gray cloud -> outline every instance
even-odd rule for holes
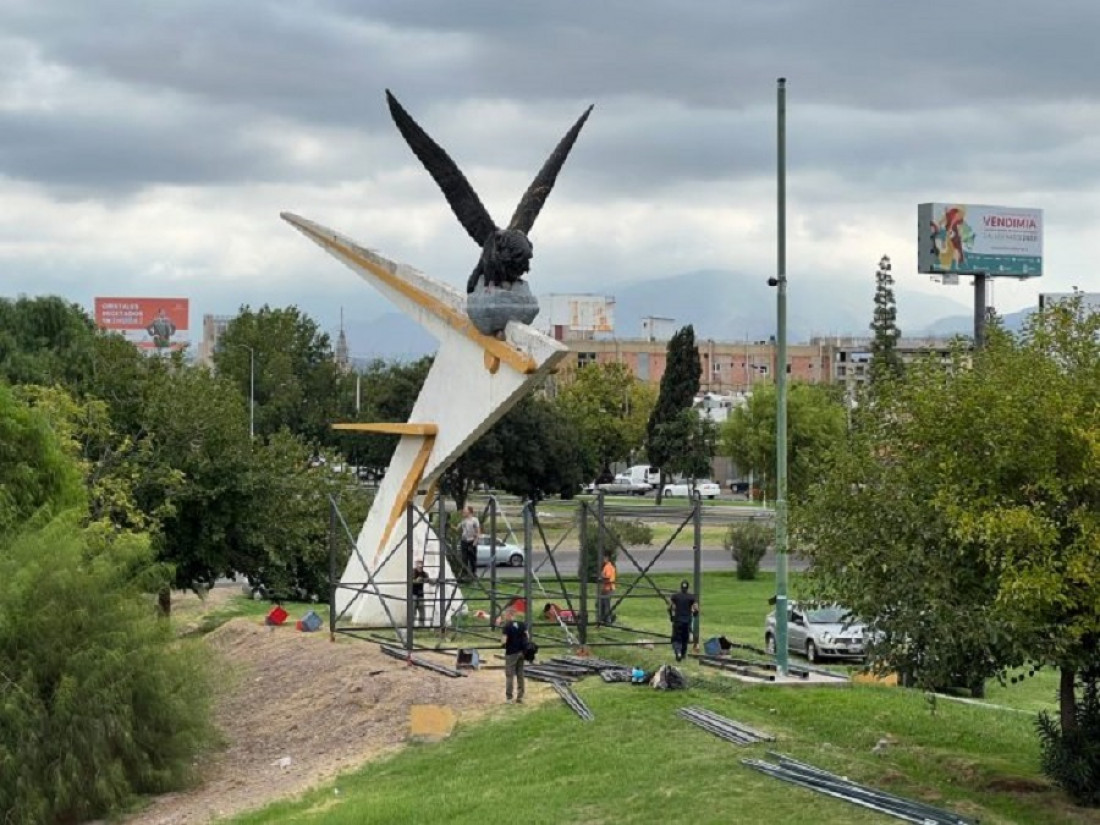
[[[504,220],[557,139],[589,102],[597,106],[534,233],[541,266],[583,286],[597,270],[609,282],[708,265],[702,257],[758,249],[770,225],[775,157],[775,77],[790,77],[788,122],[792,226],[801,226],[807,243],[824,244],[848,222],[879,220],[884,235],[908,239],[913,203],[951,197],[1042,205],[1063,225],[1095,232],[1100,210],[1090,197],[1100,181],[1100,156],[1093,136],[1100,125],[1100,88],[1095,85],[1094,31],[1100,30],[1100,5],[1082,0],[1037,5],[1015,0],[906,4],[866,0],[766,0],[732,3],[685,3],[674,0],[526,3],[479,0],[317,0],[311,3],[246,0],[151,4],[132,0],[57,0],[0,6],[0,176],[37,194],[36,208],[84,201],[104,211],[176,206],[165,186],[196,192],[193,217],[182,208],[177,220],[194,220],[221,242],[194,245],[205,272],[265,257],[261,229],[233,235],[234,218],[292,208],[386,244],[391,252],[460,283],[476,253],[390,122],[381,91],[389,86],[461,165],[498,220]],[[43,250],[64,247],[44,221],[36,227]],[[7,256],[32,272],[37,260],[23,247]],[[1084,267],[1087,242],[1074,239],[1073,268]],[[756,250],[746,266],[761,267],[768,256]],[[129,266],[145,252],[128,257],[119,250],[118,266]],[[841,271],[850,263],[831,259],[824,265]],[[219,245],[238,257],[216,258]]]

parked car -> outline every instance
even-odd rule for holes
[[[598,490],[611,495],[644,495],[650,492],[653,488],[650,484],[633,478],[626,473],[616,475],[612,481],[600,482],[594,482],[583,487],[582,492],[593,494]]]
[[[788,651],[806,656],[808,661],[815,663],[824,658],[849,658],[864,659],[866,655],[864,643],[865,626],[845,608],[839,605],[803,606],[796,602],[789,602],[788,607]],[[769,653],[775,654],[776,648],[775,610],[767,615],[765,622],[765,647]]]
[[[629,468],[622,474],[637,482],[641,482],[647,484],[651,489],[655,489],[660,483],[661,479],[661,475],[660,468],[649,465],[634,465]]]
[[[623,473],[617,475],[612,483],[598,485],[604,492],[614,494],[644,495],[648,493],[653,489],[652,485],[645,481],[637,479],[629,474]]]
[[[747,500],[753,497],[749,482],[745,481],[731,479],[726,481],[726,485],[735,499],[743,500]]]
[[[718,484],[709,480],[696,480],[693,484],[689,482],[681,482],[666,484],[663,488],[662,493],[663,497],[699,497],[713,499],[720,495],[721,490]]]
[[[524,548],[498,538],[496,544],[496,566],[507,566],[518,567],[524,565]],[[482,567],[489,567],[492,556],[492,546],[491,537],[483,534],[479,539],[477,549],[477,566]]]

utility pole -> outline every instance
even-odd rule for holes
[[[987,317],[987,275],[983,273],[974,273],[974,349],[981,349],[985,342],[985,329]]]
[[[776,380],[777,402],[776,443],[777,464],[776,469],[777,492],[775,501],[776,553],[776,598],[775,602],[776,654],[777,672],[784,677],[788,674],[788,610],[787,587],[788,564],[787,523],[787,291],[785,239],[786,231],[786,211],[785,180],[786,174],[785,77],[777,80],[777,271],[773,285],[777,287],[777,371]]]

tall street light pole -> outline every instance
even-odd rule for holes
[[[254,440],[255,432],[255,355],[253,347],[249,345],[241,343],[229,343],[228,346],[244,348],[248,350],[250,354],[249,367],[250,365],[249,386],[249,424],[250,440]]]
[[[248,349],[250,356],[250,405],[249,416],[250,440],[254,440],[255,431],[255,355],[253,347],[246,345],[241,345]]]
[[[250,364],[249,387],[249,424],[250,440],[254,440],[255,432],[255,355],[254,348],[249,345],[241,343],[234,343],[229,346],[241,347],[248,350],[250,355],[249,366]]]
[[[787,587],[788,560],[787,524],[787,291],[785,238],[786,224],[785,179],[786,175],[785,138],[785,77],[777,80],[777,273],[774,279],[777,290],[777,372],[776,381],[777,403],[776,448],[777,464],[776,469],[777,491],[775,503],[776,549],[776,594],[775,613],[777,670],[782,677],[788,675],[788,610]]]

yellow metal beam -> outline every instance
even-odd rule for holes
[[[379,553],[384,549],[397,522],[404,512],[406,507],[415,495],[434,444],[434,436],[426,436],[423,441],[410,469],[403,480],[394,502],[385,530],[376,549],[375,561]]]
[[[420,436],[436,436],[438,432],[438,425],[434,423],[370,423],[353,422],[349,423],[338,423],[331,425],[334,430]]]
[[[451,327],[479,345],[489,354],[508,364],[521,373],[530,374],[536,372],[538,365],[532,357],[516,349],[505,342],[481,333],[466,316],[457,312],[450,306],[438,298],[423,291],[367,257],[354,247],[315,231],[311,226],[301,223],[294,217],[284,213],[283,217],[324,247],[336,251],[372,273],[393,289],[401,293],[447,323]]]

